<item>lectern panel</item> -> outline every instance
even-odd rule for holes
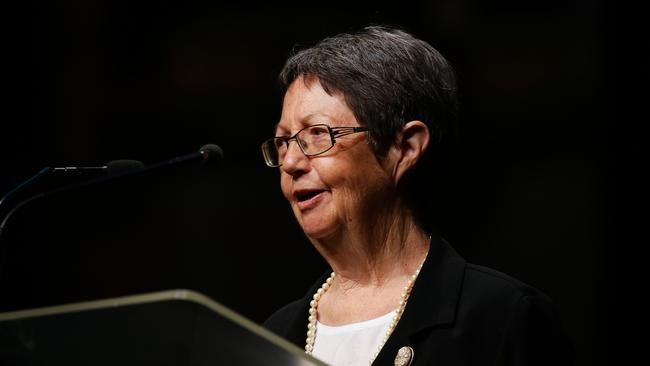
[[[0,314],[0,363],[4,365],[108,365],[158,365],[163,366],[190,365],[194,366],[235,365],[317,365],[322,363],[304,354],[300,349],[223,306],[198,293],[185,290],[173,290],[150,294]]]

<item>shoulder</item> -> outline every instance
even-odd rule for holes
[[[262,325],[262,326],[279,335],[298,345],[303,345],[308,317],[309,304],[313,294],[328,276],[331,272],[331,270],[322,274],[320,278],[316,281],[303,297],[284,306],[272,314]]]
[[[463,292],[471,292],[481,296],[487,296],[493,299],[514,300],[532,297],[551,302],[549,297],[538,289],[511,276],[496,270],[483,266],[467,263],[465,273]]]
[[[494,346],[499,350],[498,356],[499,364],[532,365],[555,364],[559,365],[572,364],[572,346],[561,320],[556,307],[550,297],[540,290],[506,274],[486,267],[471,264],[467,264],[460,301],[457,321],[472,329],[487,325],[490,329],[495,342]],[[477,319],[482,319],[477,326],[472,320]]]
[[[299,299],[284,306],[272,314],[262,325],[266,328],[280,335],[286,335],[287,331],[287,325],[292,323],[296,320],[296,316],[300,313],[304,317],[306,323],[306,315],[305,317],[302,311],[304,299]]]
[[[549,316],[555,312],[554,305],[551,299],[542,291],[509,275],[490,268],[468,263],[465,271],[460,300],[460,308],[469,311],[481,311],[493,313],[501,313],[505,321],[512,316],[513,312],[528,308],[543,309]]]

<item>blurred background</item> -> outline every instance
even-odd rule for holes
[[[435,173],[442,181],[435,194],[441,234],[470,262],[495,268],[539,288],[553,298],[576,349],[578,365],[605,365],[613,354],[610,317],[616,298],[615,184],[616,100],[609,91],[619,86],[614,71],[615,13],[602,2],[578,0],[541,2],[452,0],[381,3],[286,3],[90,0],[30,3],[17,19],[15,67],[4,71],[19,82],[7,99],[10,118],[1,120],[0,194],[4,194],[47,166],[97,166],[116,159],[137,159],[148,165],[193,152],[209,142],[223,147],[225,158],[220,167],[183,164],[54,195],[28,203],[11,215],[0,238],[2,261],[0,311],[114,297],[180,287],[197,290],[259,323],[283,304],[300,297],[327,267],[304,237],[280,193],[277,171],[266,167],[261,156],[260,143],[271,136],[280,113],[281,99],[276,77],[293,47],[312,44],[323,37],[373,24],[397,25],[432,44],[453,63],[458,75],[461,101],[460,134],[448,144],[448,164]],[[89,178],[80,174],[44,180],[1,209],[3,217],[15,203],[36,193]]]

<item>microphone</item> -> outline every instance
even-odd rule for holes
[[[50,175],[57,174],[89,172],[99,173],[106,175],[120,174],[135,169],[145,167],[142,162],[135,160],[113,160],[103,166],[95,167],[46,167],[42,169],[33,176],[5,194],[0,200],[0,210],[2,209],[3,205],[18,193],[26,189]]]
[[[42,169],[33,176],[4,195],[0,201],[0,215],[2,212],[3,205],[17,194],[26,189],[50,175],[58,175],[73,172],[98,172],[107,177],[123,175],[135,170],[140,169],[145,166],[142,162],[135,160],[116,160],[108,162],[105,166],[95,167],[46,167]],[[7,248],[2,243],[2,232],[7,222],[14,212],[26,204],[41,197],[47,196],[49,192],[66,191],[65,187],[60,189],[34,195],[21,201],[8,212],[0,223],[0,277],[1,277]]]
[[[0,201],[0,205],[9,197],[33,184],[54,171],[59,172],[66,172],[90,170],[105,172],[109,174],[102,177],[89,180],[73,185],[67,186],[33,195],[21,201],[8,212],[0,223],[0,278],[2,275],[2,271],[5,258],[4,252],[6,249],[2,242],[2,233],[8,221],[14,213],[27,204],[35,200],[71,190],[105,182],[113,179],[136,174],[140,174],[160,168],[193,161],[200,160],[204,163],[216,165],[223,160],[223,151],[218,145],[212,144],[206,144],[197,152],[177,157],[147,166],[139,161],[133,160],[120,160],[112,161],[101,167],[79,167],[45,168],[10,192]]]
[[[134,174],[139,174],[160,168],[197,160],[202,160],[203,163],[210,163],[215,165],[223,160],[223,151],[218,145],[212,144],[206,144],[197,152],[188,154],[163,161],[147,166],[136,160],[118,160],[112,161],[101,167],[77,167],[45,168],[16,188],[8,193],[0,202],[0,207],[6,199],[18,192],[33,184],[45,176],[54,172],[95,171],[102,171],[109,174],[102,177],[67,186],[33,195],[21,201],[5,215],[4,219],[0,223],[0,239],[3,230],[7,222],[13,213],[28,203],[40,198],[83,187],[104,182],[113,179]]]

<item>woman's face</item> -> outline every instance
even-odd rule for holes
[[[289,202],[298,221],[306,234],[313,239],[327,238],[341,234],[346,229],[362,228],[386,201],[387,196],[392,190],[391,169],[383,166],[375,156],[367,139],[367,131],[337,138],[333,148],[323,154],[309,157],[304,155],[295,141],[290,142],[288,151],[280,168],[282,193]],[[352,111],[348,108],[341,95],[328,95],[316,79],[308,79],[306,84],[302,76],[292,83],[285,94],[281,118],[276,131],[276,136],[292,136],[302,128],[317,124],[326,124],[332,127],[351,127],[360,126]]]

